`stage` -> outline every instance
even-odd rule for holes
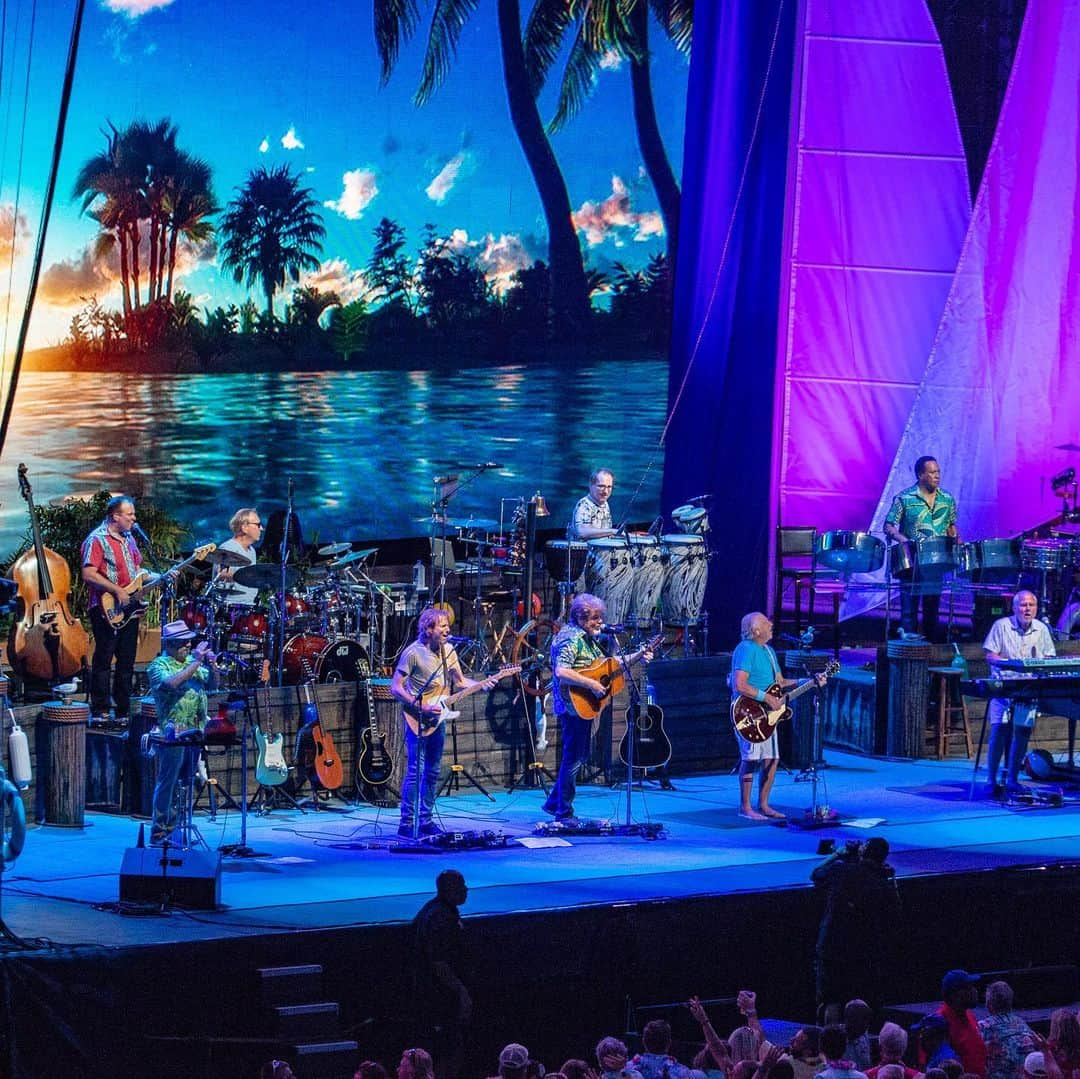
[[[845,819],[816,831],[739,819],[735,774],[676,775],[674,792],[649,784],[632,792],[633,821],[662,825],[662,838],[568,835],[531,848],[543,794],[535,789],[450,794],[439,800],[439,821],[450,831],[486,838],[488,849],[417,853],[400,849],[396,811],[366,806],[249,816],[248,842],[263,857],[222,859],[220,909],[153,913],[154,905],[116,912],[123,849],[136,843],[140,824],[128,817],[88,812],[85,829],[32,828],[23,854],[3,878],[3,920],[22,939],[44,938],[56,948],[6,954],[6,974],[30,993],[15,993],[9,1042],[15,1051],[12,1069],[43,1049],[35,1030],[61,1013],[74,1032],[66,1048],[49,1043],[57,1065],[83,1059],[101,1033],[94,1016],[120,1014],[146,1034],[145,995],[161,976],[175,983],[170,992],[195,996],[186,1018],[170,1017],[170,1028],[222,1037],[212,1055],[218,1075],[228,1074],[239,1028],[253,1057],[251,973],[261,966],[302,960],[323,963],[328,997],[341,1002],[344,1028],[358,1036],[360,1057],[386,1053],[406,1035],[393,1017],[403,1014],[409,943],[407,922],[432,893],[435,874],[451,865],[464,873],[471,893],[463,909],[470,945],[466,965],[479,984],[477,1052],[519,1036],[555,1051],[585,1051],[602,1033],[623,1032],[627,1007],[700,994],[725,996],[748,980],[772,987],[768,1013],[812,1018],[811,956],[819,905],[809,883],[820,839],[888,838],[906,913],[901,931],[922,950],[921,960],[909,955],[896,979],[897,999],[925,999],[934,984],[926,971],[957,965],[988,969],[1076,958],[1055,934],[1055,912],[1073,909],[1080,798],[1067,793],[1061,808],[1010,807],[969,796],[970,761],[888,761],[829,750],[818,795]],[[625,823],[625,791],[585,785],[575,807],[583,820]],[[811,801],[811,784],[781,772],[771,802],[798,821]],[[215,821],[200,813],[196,821],[211,849],[239,840],[240,814],[219,812]],[[784,927],[782,946],[742,933],[747,916]],[[549,1025],[568,986],[581,998],[583,1015]],[[1020,917],[988,930],[982,916],[1003,906]],[[507,1031],[498,1009],[515,998],[518,1020]],[[206,1030],[209,1001],[224,1009]],[[71,978],[80,992],[59,988]],[[528,984],[531,1002],[516,996]]]

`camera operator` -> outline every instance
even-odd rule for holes
[[[812,871],[811,881],[825,891],[825,907],[815,948],[815,978],[819,1023],[839,1022],[844,1002],[861,996],[876,1010],[880,1007],[884,979],[891,967],[889,927],[898,923],[900,903],[893,869],[886,864],[890,846],[884,838],[874,837],[862,845],[852,840]]]

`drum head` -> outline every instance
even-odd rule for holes
[[[683,533],[699,535],[704,533],[708,529],[707,512],[703,507],[687,504],[676,507],[671,515],[675,524]]]
[[[316,665],[317,680],[322,683],[356,682],[367,676],[369,668],[367,652],[358,641],[348,638],[340,638],[326,646],[319,656]]]

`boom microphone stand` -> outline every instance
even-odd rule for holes
[[[289,540],[294,514],[293,492],[295,487],[291,475],[288,480],[288,493],[286,513],[283,524],[283,534],[279,551],[280,561],[280,578],[279,605],[276,636],[277,663],[276,672],[276,683],[279,687],[283,685],[284,644],[285,624],[287,615],[286,602],[287,578],[287,566],[289,555]]]

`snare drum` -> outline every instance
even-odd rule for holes
[[[630,535],[631,552],[635,573],[632,593],[631,612],[638,627],[647,627],[655,615],[662,593],[666,569],[662,548],[658,537],[651,535]]]
[[[703,535],[709,529],[707,511],[702,507],[687,504],[676,507],[672,512],[671,516],[676,528],[682,533],[696,535]]]
[[[584,571],[588,550],[587,542],[581,541],[551,540],[545,545],[545,563],[548,574],[553,580],[573,582],[577,580]]]
[[[628,538],[612,537],[589,540],[587,544],[587,557],[585,569],[586,590],[605,601],[607,620],[614,624],[624,623],[628,618],[633,595],[635,571],[632,549]]]
[[[1021,561],[1024,568],[1046,572],[1062,570],[1072,563],[1072,543],[1067,539],[1032,539],[1023,541],[1021,552]]]
[[[660,538],[668,560],[661,600],[664,621],[679,623],[695,623],[699,620],[707,581],[707,559],[703,536],[668,534]]]

